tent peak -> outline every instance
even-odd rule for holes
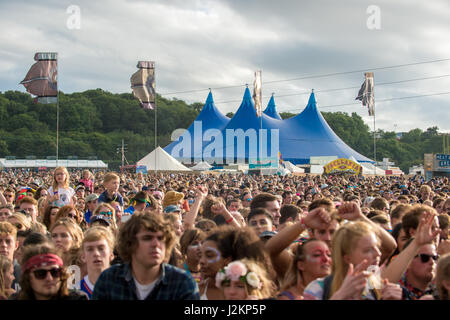
[[[315,89],[312,89],[312,91],[310,95],[307,107],[311,107],[312,109],[312,107],[316,108],[316,101],[314,92],[313,90]]]
[[[214,101],[213,98],[212,93],[210,88],[210,92],[209,92],[206,100],[206,104],[210,104],[215,102]]]
[[[244,100],[249,100],[247,99],[251,100],[252,98],[250,91],[247,85],[247,89],[246,87],[244,95]]]

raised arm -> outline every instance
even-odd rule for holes
[[[303,217],[299,222],[284,228],[278,233],[269,239],[265,244],[265,248],[271,259],[275,270],[280,277],[284,276],[292,262],[292,256],[288,251],[284,250],[289,247],[299,236],[306,228],[319,229],[326,228],[331,221],[329,213],[324,208],[316,208]]]
[[[201,205],[204,200],[208,194],[208,192],[207,188],[199,185],[195,193],[194,203],[190,206],[190,211],[185,214],[183,222],[184,230],[190,229],[194,228],[195,222],[196,219]]]
[[[362,212],[359,205],[354,202],[344,202],[338,209],[338,213],[342,218],[350,221],[354,221],[358,220],[363,221],[371,225],[377,235],[381,241],[381,264],[393,253],[397,246],[395,239],[391,235],[391,234],[381,227],[379,224],[375,223],[366,217]]]
[[[381,272],[381,276],[387,280],[392,283],[397,283],[401,278],[404,273],[407,269],[410,263],[419,251],[420,247],[426,244],[432,243],[435,238],[440,230],[438,229],[433,232],[432,229],[433,221],[436,216],[432,213],[425,212],[422,216],[415,234],[415,237],[412,241],[387,267],[383,268]]]

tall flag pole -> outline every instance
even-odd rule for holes
[[[157,121],[156,98],[155,71],[155,61],[139,61],[137,65],[138,71],[133,74],[130,79],[131,85],[132,90],[134,95],[139,101],[142,108],[146,109],[155,110],[155,151],[157,147]],[[156,151],[155,154],[155,169],[157,170],[157,162]]]
[[[255,105],[256,113],[257,117],[260,117],[260,121],[259,144],[259,163],[262,164],[262,109],[262,70],[258,70],[254,72],[255,78],[253,84],[253,97]],[[260,170],[261,176],[262,174],[262,170]]]
[[[254,86],[253,95],[253,100],[254,98],[256,112],[258,117],[260,117],[262,112],[262,100],[261,102],[262,96],[262,79],[261,70],[257,70],[259,71],[255,71],[255,77],[253,85]]]
[[[35,103],[48,104],[56,103],[57,107],[56,138],[56,166],[58,166],[59,152],[59,98],[57,80],[58,69],[57,60],[57,52],[37,52],[34,57],[35,62],[31,67],[24,79],[19,83],[25,86],[27,92],[37,96],[34,100]]]
[[[362,101],[362,105],[368,107],[368,111],[369,115],[374,117],[374,161],[376,161],[376,128],[375,111],[374,88],[374,72],[367,72],[363,74],[365,75],[365,80],[361,87],[355,100],[358,100]]]

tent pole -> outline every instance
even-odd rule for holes
[[[58,167],[59,151],[59,95],[58,80],[56,85],[57,91],[57,110],[56,129],[56,167]],[[59,71],[58,69],[57,73]]]
[[[155,106],[154,111],[155,109],[155,151],[157,147],[157,105],[156,104],[157,100],[156,87],[155,85]],[[156,151],[155,154],[155,171],[157,174],[157,162]]]
[[[376,126],[375,113],[375,105],[374,107],[374,160],[376,163],[376,130],[375,132],[376,128],[375,130]]]

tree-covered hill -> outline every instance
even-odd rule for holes
[[[95,156],[109,164],[110,168],[117,168],[121,162],[121,156],[116,151],[123,138],[127,147],[126,158],[131,165],[154,149],[154,134],[155,111],[142,109],[131,93],[115,94],[99,89],[69,94],[60,93],[59,142],[59,158],[65,158],[76,155],[80,160]],[[0,157],[13,156],[17,158],[24,158],[31,155],[42,158],[56,154],[56,105],[35,104],[29,94],[16,91],[7,91],[0,94]],[[393,160],[406,172],[411,165],[423,163],[423,154],[442,152],[442,138],[438,134],[438,127],[433,127],[426,130],[416,129],[404,134],[399,140],[394,132],[385,132],[381,130],[377,133],[377,160],[387,157]],[[203,104],[198,102],[190,105],[179,99],[167,99],[157,96],[158,144],[164,147],[170,142],[170,135],[176,128],[187,128],[200,112]],[[373,137],[368,127],[356,113],[350,115],[341,112],[329,113],[324,111],[323,116],[338,136],[352,148],[368,157],[373,159]],[[295,114],[281,113],[282,118],[287,118]]]

